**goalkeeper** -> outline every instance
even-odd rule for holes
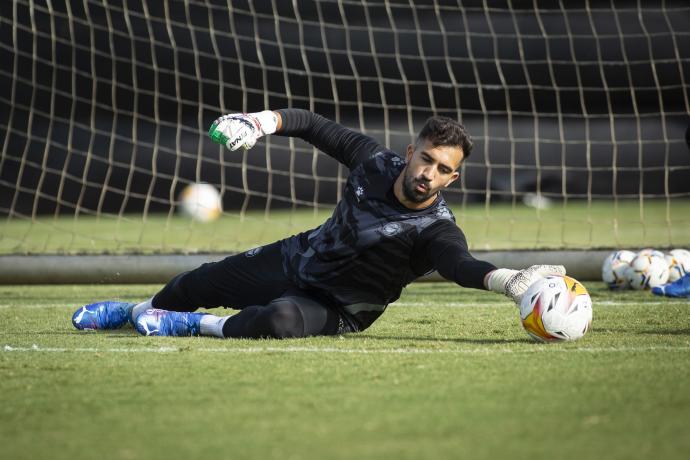
[[[198,335],[232,338],[279,338],[342,334],[366,330],[400,295],[404,286],[435,269],[445,278],[465,287],[489,290],[505,294],[518,303],[530,284],[547,274],[566,274],[563,266],[534,266],[521,271],[499,268],[471,256],[465,238],[440,192],[458,179],[461,163],[471,154],[472,142],[464,127],[453,119],[437,116],[426,121],[414,144],[408,145],[404,158],[368,137],[306,110],[285,109],[248,114],[230,114],[216,120],[208,131],[212,139],[232,150],[251,148],[262,135],[299,136],[348,167],[350,172],[343,196],[329,219],[316,228],[178,275],[153,297],[139,304],[106,301],[80,307],[72,317],[76,329],[114,329],[130,321],[141,334],[149,335],[183,336]],[[221,307],[239,309],[238,313],[227,317],[195,312],[198,308]]]

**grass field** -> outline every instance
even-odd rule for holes
[[[15,217],[0,222],[0,254],[21,253],[82,253],[235,252],[274,241],[319,225],[331,214],[329,210],[300,209],[295,211],[274,209],[268,216],[262,211],[249,211],[243,214],[228,212],[213,223],[194,223],[182,217],[152,214],[145,219],[140,215],[123,216],[103,215],[99,217],[84,215],[75,218],[71,216],[26,218]],[[639,248],[647,246],[664,247],[690,247],[690,200],[675,199],[671,201],[657,200],[636,201],[570,201],[566,203],[556,203],[549,209],[539,210],[522,205],[495,204],[488,208],[479,204],[452,207],[458,223],[467,236],[471,249],[508,249],[628,247]]]
[[[0,286],[0,451],[6,459],[168,459],[175,458],[294,459],[546,458],[685,459],[690,451],[690,301],[657,298],[640,292],[608,293],[601,283],[587,283],[595,303],[594,329],[580,342],[544,345],[531,342],[518,324],[516,309],[502,296],[432,283],[412,285],[367,332],[339,337],[275,341],[223,340],[207,338],[144,338],[129,328],[109,333],[82,333],[72,328],[70,318],[75,306],[102,298],[137,300],[151,294],[160,286]]]

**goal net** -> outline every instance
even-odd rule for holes
[[[206,133],[212,120],[225,113],[290,107],[309,109],[371,136],[402,153],[428,116],[439,114],[461,119],[474,138],[475,149],[463,167],[460,184],[444,193],[474,249],[508,249],[690,246],[690,150],[685,138],[690,118],[690,6],[686,1],[494,0],[456,2],[445,0],[292,0],[168,0],[15,0],[0,5],[0,254],[146,253],[231,252],[266,243],[315,226],[329,215],[342,190],[348,171],[329,157],[298,140],[268,136],[250,151],[231,152],[211,142]],[[213,185],[221,194],[224,212],[213,222],[203,224],[178,215],[180,191],[187,185],[202,182]]]

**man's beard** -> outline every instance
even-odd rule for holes
[[[421,203],[427,200],[437,192],[430,190],[430,185],[427,181],[420,180],[409,175],[405,174],[402,186],[402,192],[406,199],[414,203]],[[420,184],[426,185],[426,192],[421,192],[417,191],[416,188]]]

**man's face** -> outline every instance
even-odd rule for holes
[[[434,147],[428,140],[417,144],[408,146],[406,158],[407,164],[404,173],[402,188],[403,193],[406,199],[414,203],[423,203],[435,197],[438,191],[448,186],[460,176],[457,170],[464,156],[461,148],[454,146],[442,146]]]

